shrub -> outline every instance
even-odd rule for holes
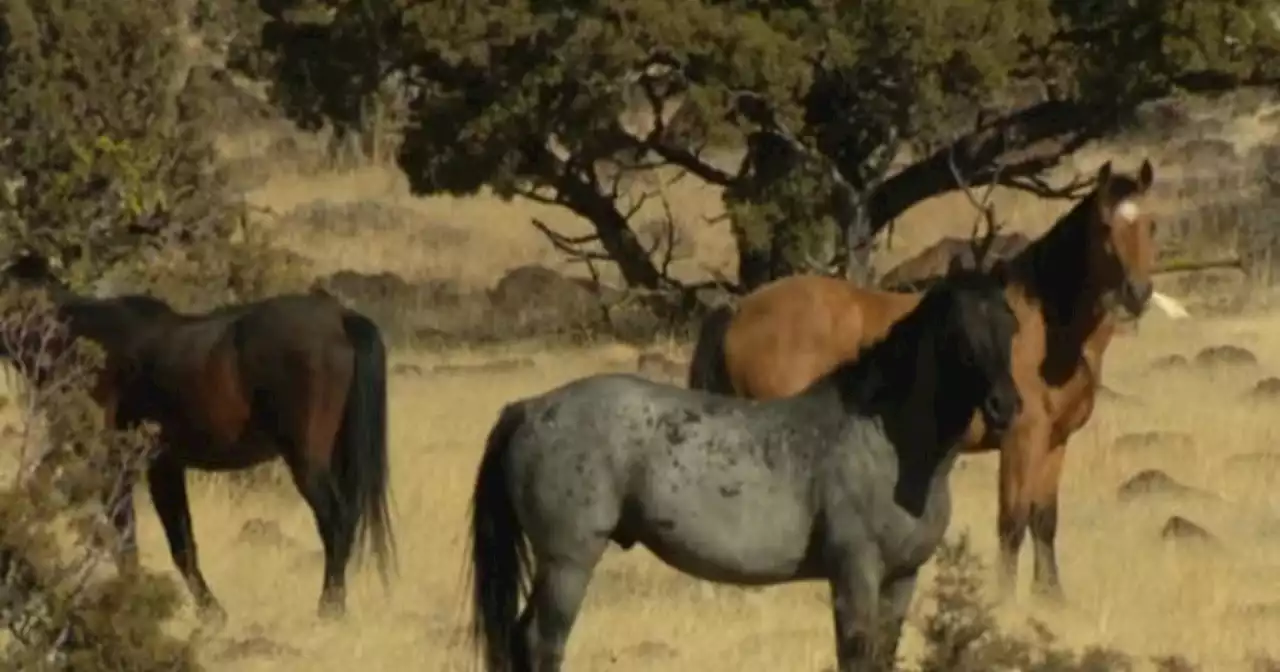
[[[1119,651],[1102,648],[1090,648],[1079,654],[1061,648],[1045,625],[1031,621],[1031,637],[1018,637],[1001,630],[996,621],[993,606],[982,593],[982,578],[986,572],[984,565],[970,548],[967,535],[961,535],[956,541],[944,543],[937,554],[938,575],[930,591],[937,605],[926,619],[923,628],[927,648],[919,666],[919,672],[994,672],[1018,670],[1024,672],[1122,672],[1133,669],[1131,661]]]
[[[181,593],[171,581],[143,570],[127,554],[106,502],[116,501],[139,474],[154,445],[154,428],[146,426],[128,432],[105,429],[102,413],[90,392],[104,361],[99,348],[81,340],[69,342],[65,328],[42,295],[0,298],[0,346],[10,353],[18,378],[18,431],[4,452],[16,457],[0,488],[0,624],[9,635],[0,652],[0,669],[112,672],[190,671],[199,669],[190,643],[165,633],[162,626],[175,614]]]

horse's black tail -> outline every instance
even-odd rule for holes
[[[471,503],[470,539],[471,543],[469,568],[472,587],[471,639],[483,656],[486,672],[530,672],[532,668],[526,641],[518,626],[520,598],[526,594],[530,569],[529,549],[508,486],[508,449],[512,436],[524,419],[523,406],[507,405],[489,433],[479,468]]]
[[[732,394],[733,390],[725,360],[724,340],[735,311],[733,306],[727,304],[715,308],[703,318],[689,366],[688,388],[702,390],[720,394]]]
[[[343,314],[344,329],[355,354],[355,363],[334,460],[336,485],[341,497],[345,528],[359,548],[371,548],[378,563],[378,570],[384,584],[388,584],[388,570],[395,570],[395,541],[389,513],[389,491],[387,423],[387,369],[385,347],[379,329],[370,319],[354,311],[346,310]]]

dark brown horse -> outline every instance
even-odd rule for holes
[[[946,236],[942,238],[915,256],[902,262],[884,274],[878,282],[880,288],[891,291],[922,291],[934,282],[956,270],[990,270],[998,261],[1016,256],[1032,242],[1031,238],[1018,232],[992,234],[983,254],[979,254],[978,246],[970,239]]]
[[[1154,264],[1153,221],[1143,203],[1154,178],[1152,165],[1145,160],[1136,176],[1114,173],[1109,162],[1100,167],[1095,187],[1044,235],[993,271],[1004,279],[1007,295],[1022,325],[1014,344],[1015,375],[1024,403],[1022,414],[1000,442],[987,435],[969,446],[968,451],[1000,450],[999,521],[1002,585],[1007,595],[1013,589],[1018,552],[1029,526],[1035,544],[1035,592],[1061,599],[1062,593],[1054,545],[1058,520],[1058,497],[1066,440],[1091,417],[1100,383],[1103,355],[1115,331],[1117,303],[1135,317],[1144,311],[1153,293],[1151,277]],[[775,281],[744,298],[736,309],[714,311],[703,324],[690,368],[690,387],[760,399],[793,396],[887,334],[888,328],[918,304],[921,294],[865,290],[838,279],[814,276],[795,276]]]
[[[70,335],[99,343],[108,361],[93,392],[110,426],[126,428],[145,420],[160,425],[160,448],[145,473],[151,499],[164,528],[172,557],[203,614],[221,620],[226,616],[199,569],[185,478],[186,468],[210,471],[242,470],[282,456],[297,487],[313,511],[324,549],[324,577],[319,612],[327,618],[345,613],[345,569],[358,541],[373,548],[384,583],[394,559],[394,538],[388,513],[387,400],[385,351],[380,332],[368,318],[346,309],[328,294],[286,295],[194,315],[178,313],[158,299],[138,295],[101,299],[77,296],[58,283],[44,264],[27,256],[4,271],[9,287],[47,290]],[[112,508],[120,513],[115,522],[125,536],[125,563],[136,562],[131,499]]]

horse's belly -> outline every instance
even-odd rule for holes
[[[166,440],[167,448],[179,457],[186,466],[197,469],[211,471],[232,471],[250,468],[271,460],[279,455],[278,446],[261,436],[250,433],[245,435],[230,437],[214,433],[189,433],[181,438]]]
[[[637,513],[637,539],[667,564],[688,574],[707,580],[744,585],[775,584],[804,577],[806,556],[812,529],[812,515],[797,501],[780,501],[761,493],[730,493],[717,491],[708,495],[703,493],[683,495],[669,492],[659,497],[647,497]]]

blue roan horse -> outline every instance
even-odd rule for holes
[[[962,273],[930,290],[917,308],[856,363],[835,371],[798,397],[759,403],[667,386],[627,375],[595,375],[505,406],[489,435],[473,494],[471,520],[472,634],[490,672],[553,672],[561,669],[566,642],[595,567],[611,540],[626,548],[642,543],[670,566],[703,579],[736,585],[767,585],[823,578],[830,583],[837,630],[838,670],[845,672],[879,669],[891,665],[918,571],[939,545],[950,518],[948,478],[962,440],[972,432],[1006,429],[1022,407],[1010,372],[1011,342],[1019,325],[996,279]]]

